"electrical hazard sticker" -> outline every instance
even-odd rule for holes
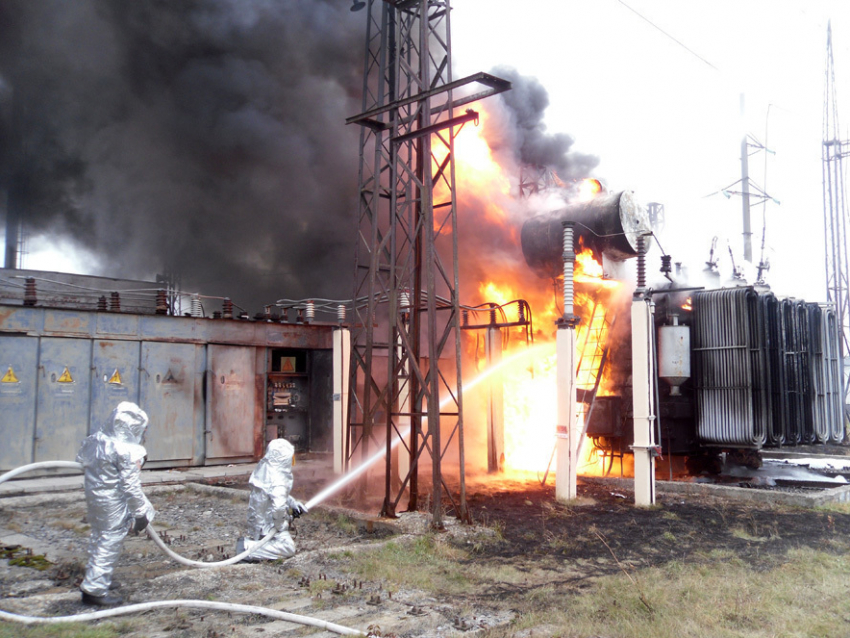
[[[11,365],[8,368],[8,370],[0,380],[0,383],[19,383],[19,380],[16,375]]]
[[[120,385],[123,383],[118,369],[115,369],[111,377],[109,378],[108,383],[114,385]]]
[[[63,372],[57,380],[57,382],[62,383],[74,383],[74,380],[68,368],[69,367],[65,367]]]
[[[281,372],[296,372],[296,357],[281,357]]]

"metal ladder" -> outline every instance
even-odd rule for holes
[[[598,303],[594,302],[587,328],[583,335],[583,342],[579,348],[579,360],[576,371],[577,385],[577,405],[576,422],[583,417],[583,426],[577,449],[577,458],[581,457],[581,452],[589,422],[594,408],[596,396],[605,368],[610,347],[608,338],[616,320],[616,314],[608,311]],[[555,453],[554,447],[541,483],[545,485]],[[588,343],[592,344],[588,353]]]

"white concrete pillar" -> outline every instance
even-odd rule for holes
[[[556,499],[562,501],[574,500],[577,495],[577,445],[580,432],[576,422],[577,411],[576,406],[576,332],[573,326],[557,330],[556,336],[557,378],[557,416],[556,445]]]
[[[633,404],[634,442],[633,448],[634,458],[635,505],[647,506],[655,504],[655,454],[656,450],[655,431],[655,419],[653,403],[655,376],[654,372],[653,341],[652,301],[636,295],[631,309]]]
[[[557,321],[556,346],[557,416],[556,439],[556,500],[566,501],[575,499],[577,495],[577,461],[578,439],[581,433],[577,427],[576,374],[577,369],[576,342],[576,326],[579,320],[574,314],[574,267],[576,256],[574,250],[574,222],[563,222],[563,281],[564,315]]]
[[[492,473],[503,472],[505,461],[504,412],[504,379],[501,373],[491,374],[488,380],[487,436],[488,454],[488,472]],[[500,364],[502,357],[502,335],[499,327],[491,327],[486,329],[485,338],[486,364],[488,370]]]
[[[346,447],[348,404],[349,400],[349,379],[351,338],[349,328],[339,327],[333,330],[333,436],[334,472],[341,475],[346,469],[346,461],[345,457]]]

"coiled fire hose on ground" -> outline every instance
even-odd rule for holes
[[[79,622],[95,620],[159,608],[176,607],[185,607],[257,614],[280,620],[316,627],[344,635],[368,636],[364,632],[325,621],[309,617],[257,606],[197,600],[170,600],[128,605],[94,612],[58,617],[44,617],[20,615],[0,610],[0,619],[28,624],[46,623]],[[214,562],[207,562],[191,560],[181,556],[168,548],[153,528],[150,524],[146,528],[149,536],[159,548],[175,561],[186,566],[205,568],[221,567],[237,563],[259,549],[274,537],[276,530],[272,530],[254,547],[226,560]],[[83,469],[80,463],[68,461],[45,461],[21,466],[0,476],[0,484],[27,472],[43,469]]]

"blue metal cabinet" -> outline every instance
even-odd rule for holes
[[[91,421],[89,433],[98,431],[117,405],[123,401],[139,402],[139,377],[140,343],[136,341],[121,341],[97,339],[93,341],[92,357]]]
[[[22,336],[0,336],[0,442],[0,471],[6,471],[32,462],[36,412],[36,369],[38,357],[38,338]]]
[[[82,440],[87,436],[90,419],[91,339],[41,337],[37,377],[37,395],[38,407],[36,422],[34,461],[74,460]]]
[[[148,414],[150,421],[145,441],[149,466],[159,461],[182,461],[185,465],[203,464],[203,429],[204,425],[202,387],[205,362],[203,346],[191,344],[148,342],[142,342],[141,347],[141,366],[140,405]],[[171,467],[177,463],[167,463]]]

